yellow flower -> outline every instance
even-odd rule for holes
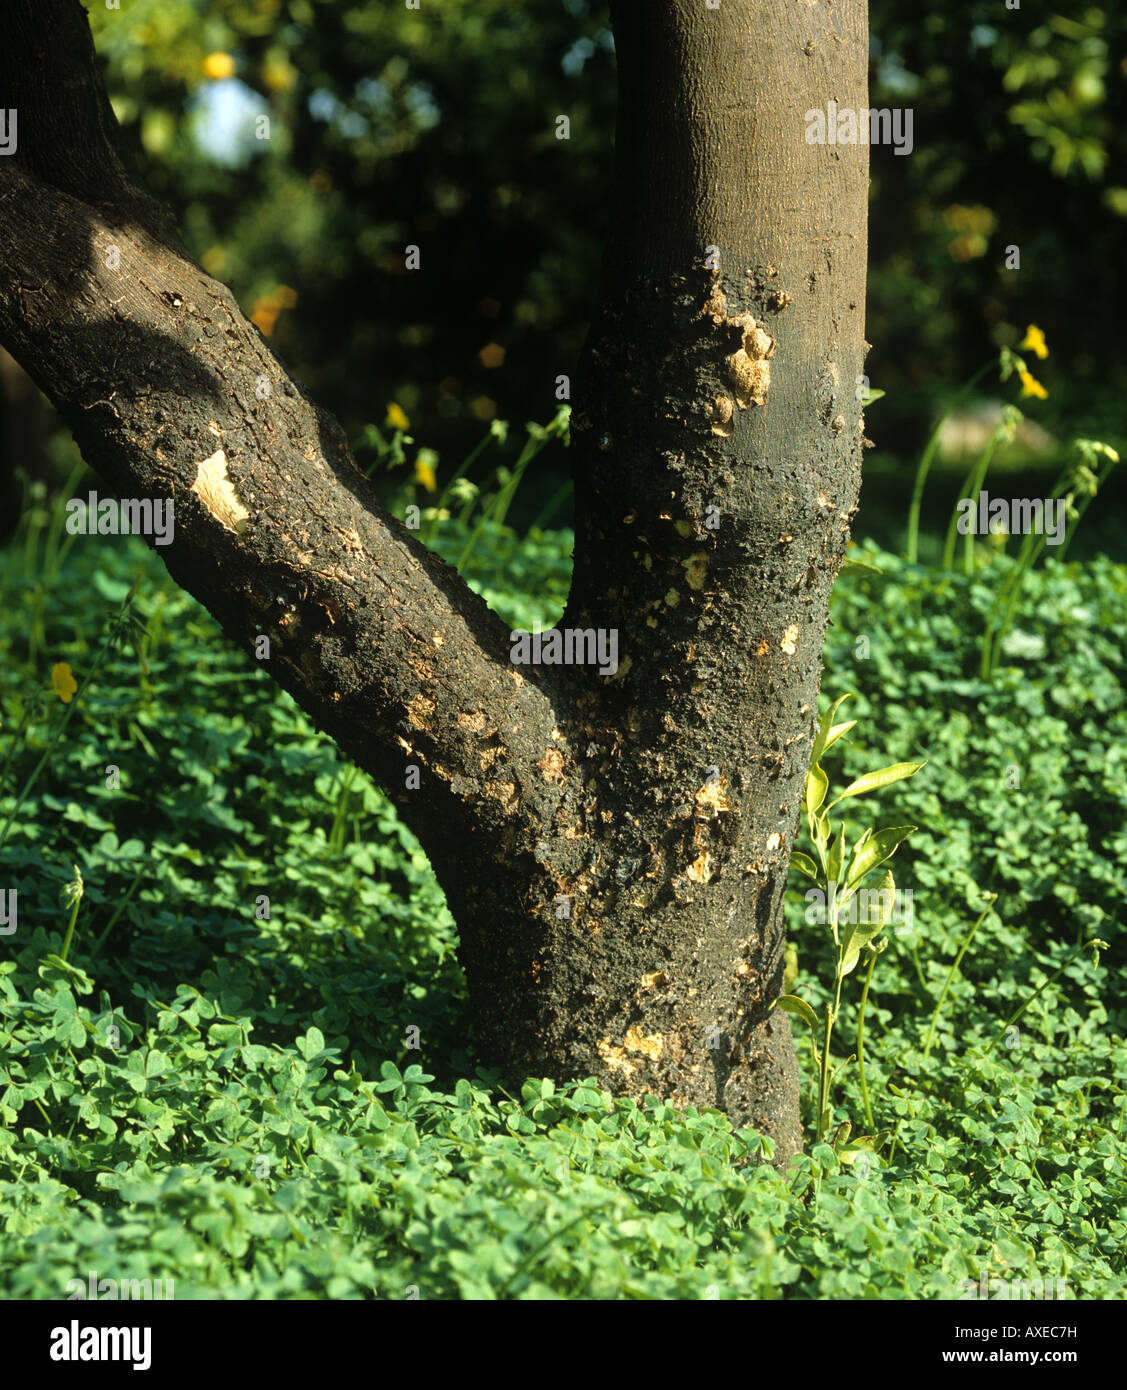
[[[415,478],[430,492],[436,491],[436,477],[434,468],[425,462],[417,461],[415,465]]]
[[[235,63],[231,55],[223,52],[213,52],[206,56],[202,63],[202,68],[206,77],[214,81],[230,78],[235,73]]]
[[[388,403],[387,410],[386,423],[399,430],[406,431],[409,426],[408,418],[400,406],[396,402]]]
[[[1048,352],[1043,331],[1031,323],[1027,328],[1026,336],[1019,345],[1019,349],[1028,349],[1033,351],[1039,359],[1047,358]]]
[[[64,703],[69,703],[78,688],[68,664],[64,663],[58,663],[53,666],[51,674],[52,684],[56,693]]]
[[[1040,383],[1036,381],[1026,369],[1022,368],[1018,372],[1022,385],[1022,397],[1031,396],[1041,399],[1046,399],[1049,393]]]

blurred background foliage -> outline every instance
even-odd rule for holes
[[[495,419],[547,421],[556,411],[556,376],[572,373],[594,303],[610,203],[616,82],[614,51],[603,0],[425,0],[420,8],[343,0],[130,0],[118,10],[90,6],[95,42],[134,176],[175,210],[190,252],[231,288],[297,378],[357,436],[396,402],[442,486]],[[1119,255],[1127,225],[1123,120],[1125,8],[1057,8],[1032,0],[1011,11],[999,0],[950,0],[936,13],[888,0],[871,0],[871,105],[914,109],[914,153],[904,158],[884,146],[872,150],[868,324],[870,380],[887,394],[871,415],[860,533],[894,544],[919,451],[950,396],[1002,346],[1017,346],[1032,321],[1044,332],[1052,355],[1037,368],[1048,398],[1022,403],[1039,429],[1018,437],[1015,467],[1054,470],[1068,436],[1084,433],[1123,447],[1127,362],[1120,348]],[[558,446],[542,455],[514,507],[514,522],[539,514],[567,476],[566,457]],[[977,409],[990,426],[990,401],[1015,397],[988,377],[959,427],[974,434]],[[953,458],[929,485],[954,497],[963,462]],[[1087,545],[1117,538],[1105,513],[1086,528]],[[421,270],[406,269],[406,247],[418,246]],[[570,118],[570,139],[556,139],[557,116]],[[1005,267],[1009,247],[1020,250],[1020,270]],[[553,521],[569,523],[566,495]]]

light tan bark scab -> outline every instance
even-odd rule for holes
[[[744,328],[743,346],[727,358],[729,375],[734,388],[736,403],[742,409],[752,405],[763,406],[766,402],[771,379],[771,367],[768,359],[774,354],[778,342],[758,326],[752,315],[741,315],[728,322]]]
[[[227,529],[236,534],[244,530],[251,514],[241,502],[228,475],[226,458],[223,449],[197,464],[197,476],[190,488],[200,499],[211,514]]]
[[[720,283],[716,281],[698,317],[709,319],[716,329],[738,329],[742,336],[741,347],[727,357],[727,371],[737,405],[741,410],[753,405],[765,405],[770,384],[771,370],[769,360],[774,354],[778,342],[749,313],[729,316],[727,297]],[[726,396],[717,398],[712,414],[712,429],[717,434],[730,434],[731,405]],[[724,416],[721,401],[727,404],[728,414]]]

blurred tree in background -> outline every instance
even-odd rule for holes
[[[1121,397],[1127,382],[1127,363],[1119,350],[1116,301],[1121,247],[1127,227],[1127,189],[1112,182],[1127,170],[1122,110],[1127,14],[1121,7],[1078,9],[1066,16],[1034,0],[1013,11],[992,0],[958,0],[928,14],[889,0],[872,0],[872,105],[908,105],[916,110],[913,155],[899,158],[887,146],[873,150],[868,338],[875,346],[868,363],[873,380],[891,391],[879,424],[884,441],[901,447],[918,439],[930,416],[920,403],[944,381],[953,387],[970,376],[997,346],[1017,346],[1031,320],[1044,330],[1053,352],[1043,376],[1051,394],[1035,417],[1061,435],[1083,418],[1087,431],[1123,437]],[[1006,248],[1019,247],[1020,270],[1006,269]]]
[[[120,9],[89,8],[99,58],[127,143],[122,153],[151,191],[174,208],[190,252],[231,287],[299,379],[356,435],[394,400],[409,415],[416,440],[440,452],[439,481],[463,460],[492,418],[547,421],[556,410],[555,378],[572,371],[595,298],[614,136],[615,62],[602,0],[425,0],[422,8],[344,0],[132,0]],[[1092,7],[1065,14],[1035,0],[1009,11],[999,0],[950,0],[938,13],[872,0],[871,105],[912,108],[915,146],[906,158],[887,146],[872,150],[868,373],[888,394],[868,426],[878,445],[869,470],[901,488],[940,404],[1003,345],[1015,346],[1035,321],[1053,350],[1040,375],[1050,394],[1029,412],[1056,437],[1085,433],[1125,446],[1121,403],[1127,391],[1115,291],[1127,215],[1123,105],[1127,10]],[[534,514],[565,477],[561,455],[548,450],[523,489],[522,515]],[[407,246],[418,246],[420,271],[406,269]],[[1006,268],[1007,248],[1018,247],[1021,269]],[[569,139],[557,139],[558,117],[568,117]]]
[[[297,375],[354,435],[367,420],[381,422],[392,399],[408,413],[418,438],[455,466],[494,417],[547,420],[556,412],[555,377],[572,371],[594,301],[613,143],[615,88],[613,44],[601,7],[584,3],[514,4],[509,0],[450,0],[415,11],[399,5],[315,0],[132,0],[129,13],[90,12],[114,107],[153,192],[176,209],[190,252],[231,287]],[[420,271],[406,269],[406,247],[418,246]],[[570,139],[556,139],[556,116],[569,117]],[[269,116],[269,138],[257,138],[256,121]]]

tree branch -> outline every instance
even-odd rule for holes
[[[270,637],[269,669],[323,730],[388,788],[402,788],[405,765],[418,765],[422,783],[407,800],[410,821],[424,840],[474,830],[494,843],[531,832],[562,794],[560,777],[545,778],[537,767],[550,747],[570,761],[559,711],[567,702],[553,671],[511,666],[507,631],[458,576],[385,512],[353,463],[338,422],[304,397],[225,288],[189,260],[152,202],[130,186],[108,141],[112,115],[96,70],[86,14],[76,0],[16,0],[0,60],[0,94],[18,92],[18,154],[0,161],[0,339],[58,408],[88,461],[121,495],[173,499],[175,539],[159,551],[176,581],[200,600],[248,655],[260,634]]]

